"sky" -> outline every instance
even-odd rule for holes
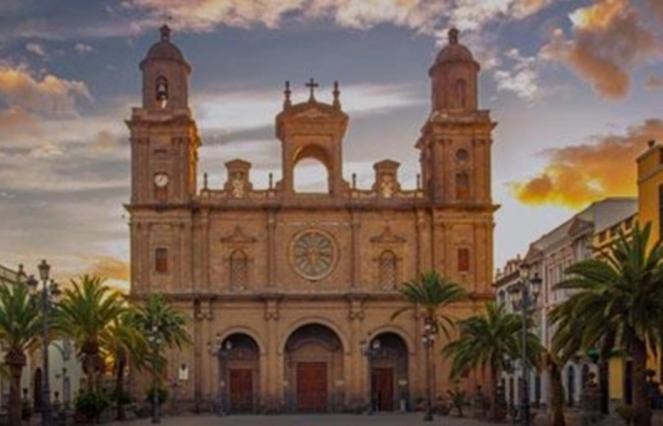
[[[123,204],[129,200],[129,143],[125,120],[140,102],[140,74],[138,65],[151,44],[158,40],[158,28],[166,19],[173,30],[172,38],[193,68],[190,101],[203,139],[198,173],[209,172],[210,187],[222,186],[226,161],[239,157],[253,162],[252,179],[256,187],[266,187],[269,172],[280,178],[279,145],[274,135],[274,118],[282,106],[284,80],[292,81],[294,101],[307,99],[305,83],[311,76],[320,82],[319,99],[330,100],[333,81],[340,81],[342,106],[350,116],[350,127],[344,143],[344,175],[357,173],[359,187],[372,184],[374,162],[389,157],[402,163],[399,173],[404,188],[415,186],[419,155],[414,145],[430,109],[430,84],[427,71],[453,25],[461,30],[460,41],[470,48],[481,65],[480,104],[499,123],[493,134],[493,198],[501,206],[495,217],[495,267],[527,249],[528,244],[591,202],[610,196],[635,196],[635,160],[650,139],[663,140],[663,0],[57,0],[1,0],[0,5],[0,264],[12,267],[22,262],[30,268],[46,257],[61,280],[82,273],[99,273],[120,283],[128,281],[128,226]],[[305,187],[314,188],[322,176],[316,165],[303,164],[298,170]]]

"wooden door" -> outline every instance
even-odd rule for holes
[[[230,411],[235,412],[253,412],[253,391],[252,370],[244,368],[229,369],[229,381],[230,403]]]
[[[297,364],[297,403],[298,411],[303,412],[323,412],[327,411],[327,364],[323,362],[303,362]]]
[[[394,377],[392,368],[372,368],[371,383],[375,407],[379,411],[394,411]]]

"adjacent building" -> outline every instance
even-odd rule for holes
[[[51,402],[58,402],[66,406],[73,406],[75,396],[81,387],[81,381],[84,377],[81,365],[77,358],[72,342],[66,339],[52,341],[49,347],[49,373],[51,396]],[[21,379],[21,386],[35,410],[40,410],[43,397],[42,387],[43,383],[42,360],[40,348],[28,354],[27,363],[23,371]],[[0,285],[16,285],[20,282],[25,282],[25,274],[21,264],[17,270],[0,265]],[[2,407],[6,407],[8,402],[10,383],[4,375],[0,375],[0,395]]]
[[[460,43],[457,29],[450,30],[448,42],[428,71],[431,82],[431,106],[419,136],[403,143],[417,146],[421,168],[416,188],[404,189],[399,179],[399,162],[387,159],[374,163],[375,179],[370,187],[361,188],[344,174],[343,144],[350,117],[343,111],[339,84],[333,85],[331,104],[316,99],[317,82],[309,80],[304,102],[294,102],[290,85],[286,83],[281,111],[275,118],[275,144],[280,144],[282,170],[278,179],[260,190],[252,182],[250,161],[227,158],[227,180],[221,187],[212,187],[205,176],[198,187],[198,156],[201,140],[189,102],[189,78],[192,68],[163,26],[160,40],[150,48],[140,66],[143,75],[142,106],[133,109],[127,124],[131,132],[132,188],[128,210],[131,217],[131,296],[138,299],[156,291],[165,294],[191,316],[192,346],[168,353],[167,381],[175,386],[179,406],[209,407],[217,404],[232,412],[280,411],[315,412],[365,409],[371,400],[380,411],[410,406],[424,395],[427,377],[433,374],[436,395],[449,388],[449,362],[438,358],[437,369],[428,371],[422,346],[423,321],[413,312],[392,320],[392,312],[405,305],[396,285],[433,269],[461,283],[473,297],[450,308],[458,319],[480,311],[485,301],[492,299],[493,213],[497,208],[491,198],[491,160],[492,130],[496,124],[478,104],[478,65],[469,49]],[[295,169],[302,160],[315,159],[327,169],[326,190],[320,193],[298,193]],[[137,377],[134,391],[140,396],[148,382]],[[464,381],[469,389],[483,379],[473,374]],[[437,354],[445,340],[441,335],[434,350]]]
[[[520,262],[524,262],[542,278],[542,286],[535,315],[536,330],[544,346],[550,347],[555,330],[549,318],[550,311],[570,296],[567,290],[556,289],[555,285],[564,280],[566,269],[574,263],[591,258],[598,253],[597,249],[607,247],[611,239],[615,237],[619,229],[627,231],[634,225],[638,207],[637,198],[610,198],[594,203],[530,244],[528,252],[523,259],[517,258],[508,262],[502,270],[498,271],[495,283],[498,300],[504,302],[507,288],[519,279],[517,271]],[[589,372],[596,369],[591,359],[585,354],[580,354],[562,367],[563,381],[567,405],[572,406],[579,404],[583,384]],[[546,373],[532,372],[530,379],[530,399],[536,404],[548,404],[548,379]],[[517,368],[514,373],[505,375],[505,387],[508,400],[517,404],[521,387],[517,385],[520,374]]]

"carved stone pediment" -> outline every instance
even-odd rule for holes
[[[404,237],[394,234],[391,229],[390,226],[386,226],[381,234],[373,237],[369,240],[373,243],[390,244],[398,244],[403,243],[407,240]]]
[[[228,235],[221,238],[220,241],[224,243],[254,243],[258,240],[254,237],[250,236],[246,234],[242,227],[238,225],[234,228],[233,232]]]

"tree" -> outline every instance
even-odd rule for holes
[[[441,328],[447,339],[450,338],[450,330],[455,327],[454,319],[443,309],[454,303],[465,299],[467,295],[464,289],[452,281],[439,275],[436,271],[422,273],[418,280],[413,280],[405,283],[398,289],[409,303],[392,314],[392,320],[407,311],[421,309],[424,315],[426,367],[429,371],[426,382],[427,408],[424,420],[432,421],[432,378],[434,374],[434,360],[431,356],[434,344],[434,337]]]
[[[104,369],[104,363],[102,355],[102,343],[111,341],[111,324],[123,315],[128,308],[119,292],[105,285],[103,277],[84,275],[79,278],[71,280],[71,286],[65,289],[55,317],[55,328],[59,332],[73,340],[81,356],[83,369],[87,377],[88,392],[94,392],[97,388],[97,377]]]
[[[419,308],[423,310],[425,320],[444,332],[448,338],[450,335],[449,331],[455,327],[454,319],[442,309],[452,304],[466,299],[467,295],[464,289],[453,281],[441,276],[435,271],[430,271],[421,274],[420,279],[410,281],[403,284],[399,289],[400,292],[410,304],[393,312],[392,319],[394,319],[407,311],[415,310]]]
[[[117,420],[125,420],[124,404],[126,404],[126,392],[124,386],[125,373],[131,359],[135,367],[140,369],[144,362],[147,349],[147,342],[143,333],[137,326],[135,319],[134,321],[135,312],[130,308],[112,321],[109,326],[108,333],[104,334],[103,348],[113,360],[113,369],[115,377],[115,386],[114,393],[117,406]]]
[[[10,372],[10,385],[8,415],[9,425],[21,425],[21,415],[22,403],[20,382],[23,368],[26,364],[27,358],[27,353],[39,344],[42,328],[42,316],[36,299],[31,294],[28,286],[22,283],[17,283],[0,286],[0,340],[6,351],[4,361]]]
[[[582,261],[571,266],[567,271],[569,278],[558,284],[556,288],[573,292],[571,297],[554,309],[551,315],[554,322],[560,324],[562,329],[574,326],[578,341],[575,349],[585,351],[608,341],[625,350],[631,357],[633,364],[633,393],[635,424],[641,426],[651,426],[651,412],[647,396],[646,365],[648,350],[654,353],[661,342],[663,310],[663,250],[660,240],[655,242],[647,249],[651,231],[650,223],[641,228],[638,223],[628,237],[622,231],[614,245],[599,258]],[[568,338],[563,334],[557,333],[553,338],[558,341]]]
[[[475,368],[488,369],[490,374],[489,390],[491,402],[490,407],[490,418],[498,420],[498,403],[496,390],[500,374],[508,365],[509,361],[518,359],[520,355],[522,346],[522,320],[519,315],[507,312],[503,305],[497,305],[493,303],[486,303],[484,313],[466,318],[457,323],[459,333],[457,338],[446,345],[442,354],[452,358],[451,378],[455,378]],[[541,351],[541,347],[538,336],[528,331],[527,338],[527,351],[530,365],[536,365]]]
[[[161,352],[162,345],[168,348],[181,348],[185,345],[190,343],[190,337],[187,329],[188,317],[173,307],[162,294],[153,293],[147,296],[143,304],[136,308],[132,321],[144,336],[153,337],[152,350],[147,350],[144,360],[144,364],[151,372],[157,388],[161,387],[163,368],[166,361]],[[155,341],[160,343],[155,345]]]

